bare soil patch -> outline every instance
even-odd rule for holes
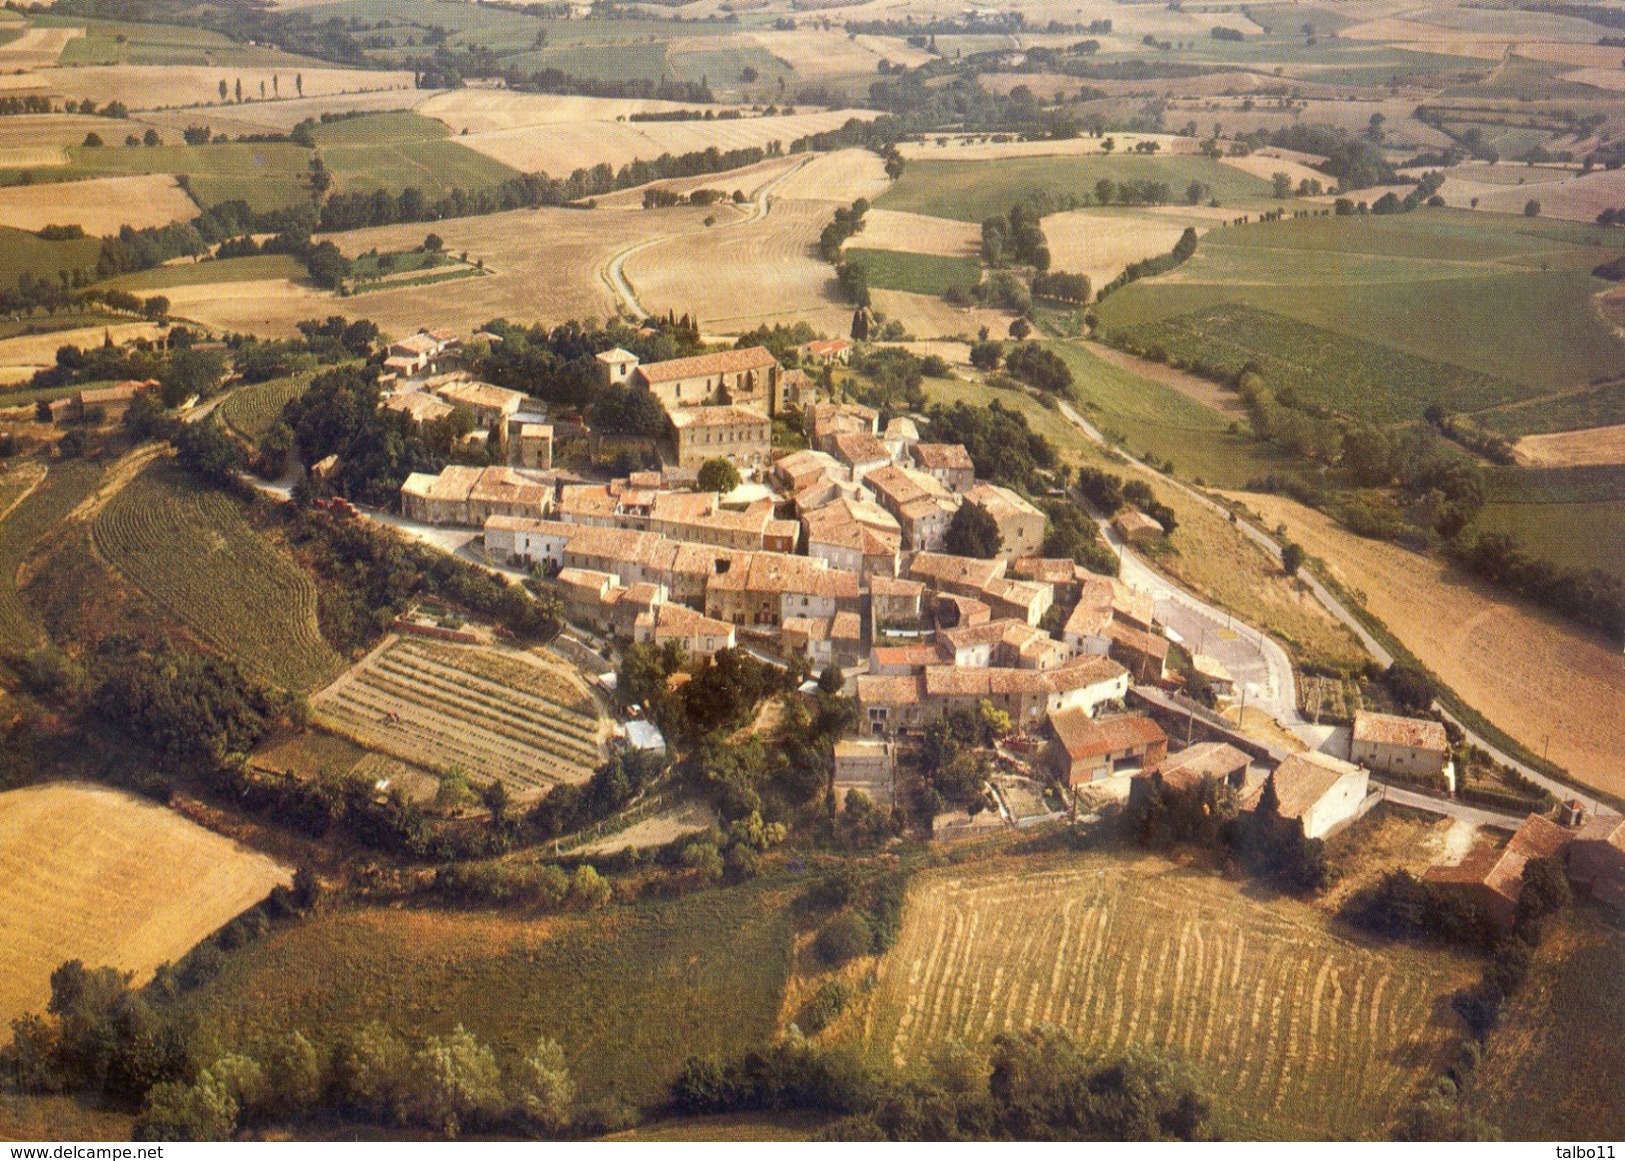
[[[1577,781],[1611,793],[1625,792],[1625,752],[1619,745],[1619,723],[1625,722],[1625,671],[1616,648],[1527,605],[1505,600],[1438,561],[1389,544],[1360,538],[1336,526],[1329,517],[1282,498],[1249,494],[1236,497],[1261,515],[1268,527],[1285,522],[1293,540],[1325,561],[1331,574],[1351,590],[1364,594],[1366,608],[1463,699],[1534,752],[1548,751],[1551,760],[1567,768]]]
[[[1522,465],[1538,467],[1562,467],[1625,464],[1625,425],[1615,425],[1582,430],[1526,436],[1518,440],[1513,451]]]
[[[143,798],[91,784],[59,782],[0,793],[0,984],[0,1020],[42,1009],[49,996],[49,973],[69,958],[131,971],[142,981],[162,962],[177,960],[202,938],[266,896],[275,885],[290,883],[292,871]]]
[[[90,236],[116,234],[125,224],[140,229],[194,218],[199,208],[170,175],[155,174],[104,178],[44,185],[13,186],[0,189],[0,224],[33,232],[47,225],[81,225]]]
[[[648,848],[662,846],[686,835],[703,831],[718,823],[716,810],[704,802],[689,801],[641,820],[622,830],[571,852],[586,856],[606,855],[633,848]]]

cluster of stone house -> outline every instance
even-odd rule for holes
[[[1536,859],[1556,860],[1578,892],[1625,916],[1625,817],[1613,814],[1596,817],[1573,830],[1531,813],[1504,847],[1476,849],[1458,864],[1430,867],[1423,877],[1426,882],[1478,908],[1497,926],[1505,930],[1514,924],[1523,887],[1525,866]]]

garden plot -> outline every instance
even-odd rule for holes
[[[500,780],[517,794],[534,794],[558,784],[585,781],[602,759],[605,728],[593,698],[579,678],[560,664],[529,653],[491,648],[454,646],[408,638],[393,638],[313,699],[318,723],[367,747],[424,766],[445,769],[456,767],[478,780]]]

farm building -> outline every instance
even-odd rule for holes
[[[486,383],[465,381],[452,383],[438,389],[437,394],[449,404],[469,408],[477,428],[487,430],[504,426],[509,418],[520,410],[525,398],[522,393]]]
[[[1617,912],[1625,913],[1625,818],[1615,815],[1597,817],[1583,826],[1575,835],[1568,854],[1569,877],[1594,898]]]
[[[1139,630],[1128,625],[1113,621],[1106,624],[1103,631],[1110,643],[1107,654],[1127,667],[1137,683],[1156,682],[1168,676],[1166,663],[1170,644],[1164,635]]]
[[[836,364],[844,365],[848,363],[854,346],[851,341],[843,339],[819,339],[804,344],[800,350],[809,363],[824,366]]]
[[[631,371],[630,380],[644,385],[668,411],[714,404],[732,405],[751,409],[763,416],[768,415],[777,397],[780,366],[770,351],[762,346],[732,350],[637,366]]]
[[[449,418],[455,412],[455,406],[436,395],[425,391],[403,391],[384,395],[380,401],[380,406],[387,410],[406,414],[418,425]]]
[[[707,656],[736,645],[735,629],[732,625],[705,616],[681,605],[666,603],[654,605],[649,611],[638,614],[633,635],[637,643],[662,645],[675,641],[690,655]]]
[[[1281,818],[1298,819],[1307,838],[1323,837],[1355,817],[1368,793],[1369,775],[1365,769],[1318,752],[1311,751],[1289,755],[1259,787],[1260,798],[1272,786]],[[1245,803],[1250,808],[1258,806],[1258,799]]]
[[[725,459],[742,469],[756,469],[766,464],[771,454],[771,421],[761,412],[738,406],[699,406],[669,410],[669,417],[679,466],[698,469],[709,459]]]
[[[1138,511],[1130,509],[1117,516],[1112,524],[1124,542],[1136,545],[1154,543],[1165,534],[1163,526],[1153,518]]]
[[[157,390],[160,385],[156,379],[143,380],[127,380],[108,387],[81,390],[77,395],[78,413],[81,418],[88,418],[100,414],[102,421],[115,422],[120,421],[138,394],[145,390]]]
[[[1136,715],[1119,715],[1095,721],[1081,707],[1050,714],[1049,722],[1056,739],[1051,751],[1051,763],[1056,776],[1071,787],[1110,777],[1118,773],[1155,768],[1167,755],[1167,736],[1152,719]]]
[[[882,809],[889,809],[895,800],[895,747],[893,743],[875,739],[843,739],[834,745],[834,773],[833,784],[837,804],[844,806],[848,790],[857,790],[865,794]]]
[[[863,482],[872,490],[879,504],[894,516],[901,530],[903,549],[908,552],[938,552],[943,547],[949,525],[960,504],[960,499],[929,474],[892,464],[888,461],[869,472]],[[843,436],[842,439],[857,440],[860,436]]]
[[[981,483],[964,493],[965,502],[978,507],[991,518],[997,527],[1001,538],[1000,556],[1006,559],[1027,556],[1039,550],[1043,542],[1046,523],[1046,515],[1019,494],[1008,488],[989,483]]]
[[[1531,860],[1560,857],[1576,836],[1571,832],[1537,815],[1530,814],[1503,848],[1475,850],[1457,865],[1431,867],[1424,874],[1424,881],[1483,910],[1497,926],[1507,930],[1513,925],[1522,888],[1524,868]]]
[[[1248,754],[1226,743],[1220,742],[1201,742],[1190,746],[1169,757],[1158,769],[1164,783],[1172,788],[1181,789],[1194,787],[1207,777],[1226,783],[1237,789],[1244,787],[1251,760]]]
[[[870,473],[892,465],[893,459],[890,450],[877,436],[866,432],[842,432],[831,437],[823,447],[848,469],[853,483],[862,483]]]
[[[1437,721],[1361,711],[1354,716],[1350,759],[1373,770],[1402,775],[1434,776],[1444,773],[1450,765],[1450,749],[1444,725]]]
[[[962,494],[975,486],[975,467],[966,448],[962,444],[920,443],[913,444],[910,453],[913,460],[919,469],[930,475],[951,491]]]
[[[908,629],[917,628],[922,612],[923,584],[917,581],[897,578],[875,576],[870,578],[871,620],[876,631],[886,627]]]

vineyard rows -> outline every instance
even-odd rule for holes
[[[578,709],[586,692],[561,674],[473,647],[453,649],[406,638],[390,643],[315,697],[314,705],[322,724],[367,746],[418,764],[442,768],[459,767],[478,778],[497,778],[520,792],[586,779],[601,759],[598,719]],[[574,704],[564,704],[537,691],[545,690]],[[514,680],[497,680],[500,673]]]
[[[18,572],[27,554],[46,534],[94,491],[103,471],[99,465],[83,460],[62,463],[51,467],[42,481],[0,520],[0,644],[21,650],[39,644],[41,636],[33,617],[20,599],[16,585]],[[11,504],[15,496],[0,499],[0,507]]]
[[[1379,1134],[1386,1120],[1441,1063],[1458,1032],[1438,1017],[1444,996],[1471,977],[1470,969],[1447,957],[1406,948],[1370,949],[1335,937],[1312,907],[1289,900],[1255,901],[1224,880],[1180,871],[1159,860],[1120,861],[1101,858],[1038,874],[927,878],[911,895],[901,936],[882,966],[871,1028],[871,1049],[901,1064],[923,1058],[948,1035],[983,1046],[999,1031],[1043,1024],[1063,1025],[1103,1056],[1137,1046],[1193,1062],[1214,1099],[1222,1129],[1241,1136],[1353,1139]]]
[[[580,680],[568,669],[556,661],[547,660],[533,653],[508,655],[486,650],[475,650],[439,644],[421,639],[402,640],[394,652],[398,656],[407,656],[438,663],[461,674],[472,675],[504,691],[516,689],[543,700],[574,710],[596,723],[597,705]]]
[[[232,500],[220,493],[191,487],[173,466],[161,463],[147,469],[114,496],[97,516],[93,529],[95,548],[107,561],[206,640],[254,672],[290,690],[310,690],[330,680],[342,662],[320,634],[317,619],[317,595],[313,580],[245,522]]]
[[[1219,373],[1233,383],[1247,366],[1253,365],[1271,390],[1278,394],[1289,391],[1306,404],[1315,404],[1381,424],[1419,419],[1426,404],[1437,401],[1453,412],[1471,412],[1518,399],[1527,392],[1516,383],[1327,330],[1281,315],[1243,305],[1223,305],[1117,329],[1125,349],[1179,366]]]
[[[223,400],[218,409],[221,419],[234,431],[248,441],[257,444],[278,421],[286,404],[304,392],[309,384],[309,375],[301,375],[253,384],[236,390]]]

